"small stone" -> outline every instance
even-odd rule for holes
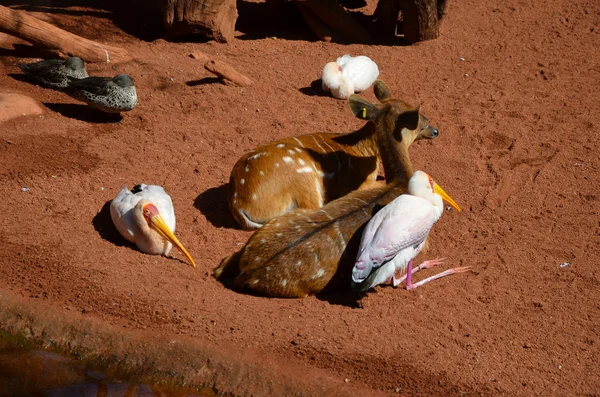
[[[460,57],[459,60],[461,61],[465,61],[465,58],[464,57]]]
[[[347,378],[343,380],[346,382],[347,383],[351,382],[350,381],[350,379]]]
[[[21,190],[24,192],[28,192],[31,190],[27,187],[23,187]]]
[[[569,264],[568,262],[564,262],[559,265],[561,268],[566,268]]]

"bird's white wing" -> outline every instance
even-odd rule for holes
[[[346,55],[341,56],[336,59],[336,63],[340,66],[342,67],[346,65],[349,61],[350,61],[355,57],[353,57],[348,54],[344,54]]]
[[[141,197],[134,195],[125,185],[112,201],[111,200],[110,209],[111,216],[113,223],[121,235],[129,241],[134,243],[135,226],[132,214],[132,210],[137,203],[141,198]]]
[[[395,199],[378,212],[369,222],[365,228],[361,242],[358,257],[353,270],[353,277],[358,280],[365,279],[372,271],[393,258],[402,250],[423,243],[435,221],[433,206],[426,200],[412,195],[404,194]]]
[[[355,92],[359,92],[364,91],[372,85],[379,75],[378,65],[369,58],[365,56],[358,56],[356,57],[351,57],[345,60],[343,65],[339,65],[342,67],[342,75],[353,82]]]

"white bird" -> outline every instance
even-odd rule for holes
[[[364,91],[372,85],[379,75],[378,65],[369,58],[365,56],[359,56],[353,57],[347,54],[340,57],[334,62],[330,62],[326,64],[322,72],[322,89],[327,92],[331,92],[334,97],[340,99],[346,99],[352,94]]]
[[[196,264],[193,259],[174,234],[176,225],[174,208],[170,197],[161,186],[140,184],[135,186],[131,191],[125,186],[110,203],[110,210],[112,221],[119,232],[124,238],[133,243],[144,253],[159,255],[168,255],[174,245],[185,255],[195,268]]]
[[[443,264],[444,259],[437,259],[425,262],[414,269],[411,262],[422,250],[432,226],[442,215],[444,208],[443,199],[460,212],[460,208],[456,202],[446,194],[442,188],[433,181],[429,175],[422,171],[416,171],[409,181],[407,194],[399,196],[375,214],[365,227],[361,240],[356,262],[352,272],[352,286],[354,290],[365,291],[391,279],[394,288],[406,278],[406,288],[410,290],[436,279],[452,274],[467,271],[470,267],[453,268],[412,285],[411,275],[418,270]],[[400,278],[396,278],[396,271],[407,274]]]

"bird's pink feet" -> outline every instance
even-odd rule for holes
[[[470,265],[465,267],[460,267],[449,269],[420,281],[414,284],[410,283],[410,277],[407,282],[406,290],[411,290],[423,285],[429,282],[449,275],[466,272],[471,269]]]
[[[392,283],[393,287],[397,287],[400,283],[407,279],[410,269],[412,269],[411,275],[415,273],[420,270],[435,267],[443,264],[447,258],[436,258],[436,259],[425,261],[413,269],[412,266],[412,260],[409,264],[409,269],[406,274],[403,275],[398,278],[397,279],[395,273],[392,278]]]

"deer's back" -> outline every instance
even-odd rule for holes
[[[341,281],[348,285],[350,270],[354,262],[362,228],[375,212],[404,192],[405,188],[395,185],[389,185],[379,188],[354,192],[329,204],[318,210],[296,210],[270,221],[250,238],[241,255],[239,264],[240,274],[236,280],[236,286],[248,288],[266,296],[288,297],[302,297],[320,292],[337,281]]]

